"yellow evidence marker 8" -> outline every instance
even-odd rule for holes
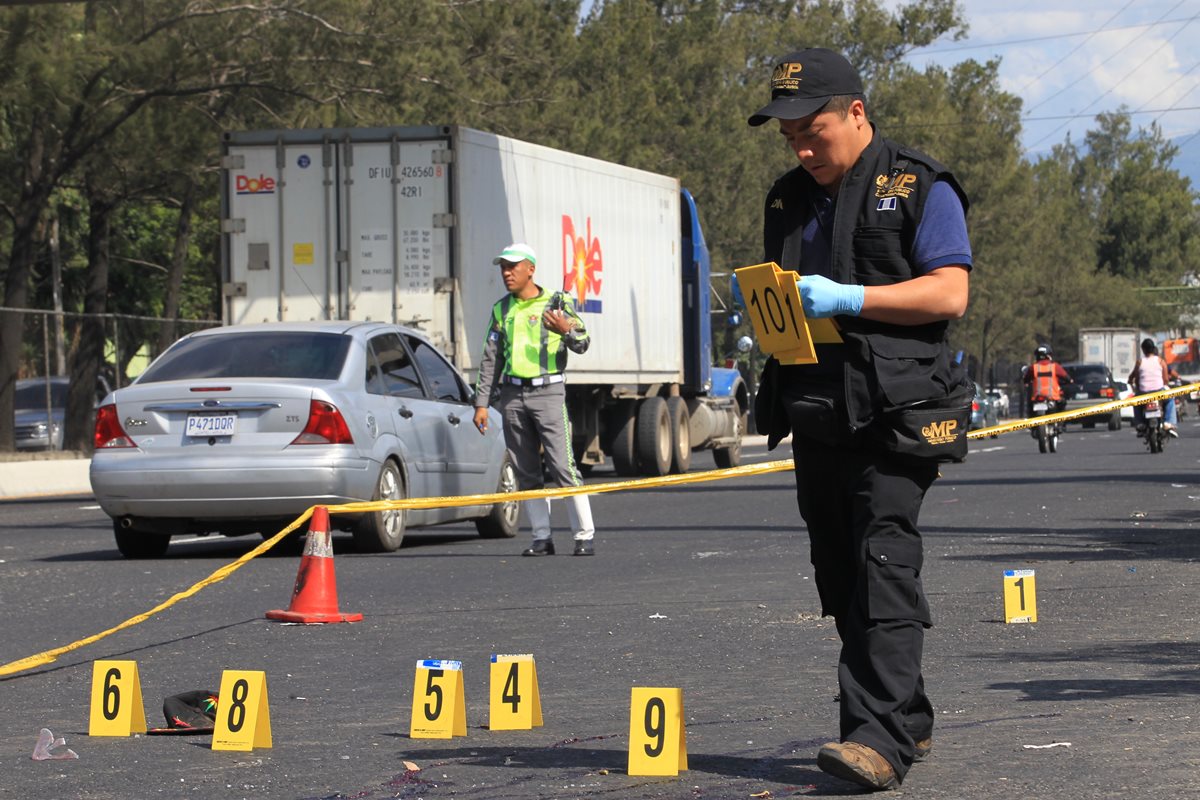
[[[410,738],[449,738],[466,735],[465,696],[461,661],[428,659],[416,662],[410,729]]]
[[[1003,582],[1005,623],[1037,623],[1035,570],[1005,570]]]
[[[88,732],[90,736],[127,736],[137,733],[145,733],[147,728],[137,663],[131,660],[101,660],[94,662],[93,671]]]
[[[211,749],[218,750],[249,751],[256,748],[272,748],[272,738],[266,678],[264,671],[223,670],[218,695],[217,714]]]
[[[631,699],[628,774],[632,776],[674,776],[687,769],[686,733],[683,718],[682,690],[678,688],[658,688],[632,687]]]
[[[532,654],[518,654],[512,655],[492,654],[490,669],[490,703],[489,730],[528,730],[543,725],[542,713],[535,661]]]

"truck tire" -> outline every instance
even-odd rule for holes
[[[502,501],[494,504],[488,514],[475,520],[476,529],[482,538],[513,538],[518,530],[520,506],[519,501]],[[517,481],[514,468],[506,455],[502,465],[497,490],[498,494],[517,491]]]
[[[625,401],[617,404],[612,421],[612,428],[615,432],[609,450],[617,476],[633,477],[638,473],[636,442],[637,420],[637,403],[633,401]]]
[[[674,396],[667,398],[667,409],[672,442],[671,473],[682,474],[688,472],[690,465],[691,446],[690,437],[690,418],[686,402],[683,397]]]
[[[743,411],[738,419],[737,443],[728,447],[713,449],[713,457],[716,467],[721,469],[739,466],[741,462],[742,438],[747,431],[748,417],[748,412]]]
[[[640,467],[643,474],[652,477],[664,476],[670,472],[672,451],[672,437],[666,401],[660,397],[651,397],[643,400],[637,414],[637,447]]]
[[[402,510],[388,510],[364,513],[353,529],[353,536],[357,551],[362,552],[391,552],[400,548],[405,532],[405,520],[406,512]],[[406,491],[400,469],[396,463],[390,459],[384,462],[377,480],[377,487],[372,500],[400,500],[406,498]]]

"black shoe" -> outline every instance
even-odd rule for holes
[[[594,555],[594,548],[592,540],[576,540],[573,553],[574,556],[590,556]]]
[[[555,548],[552,540],[548,539],[535,539],[530,547],[522,552],[522,556],[546,556],[555,554]]]

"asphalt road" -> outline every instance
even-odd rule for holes
[[[294,627],[264,620],[263,613],[289,604],[298,557],[269,554],[147,621],[63,656],[55,663],[0,680],[0,796],[27,798],[730,798],[846,795],[858,791],[816,770],[816,749],[837,734],[835,630],[821,618],[788,473],[730,482],[596,496],[597,557],[519,558],[525,540],[483,541],[465,526],[413,532],[395,555],[359,556],[340,538],[335,541],[339,608],[365,614],[361,624]],[[925,504],[926,580],[936,624],[926,639],[926,679],[939,719],[933,755],[912,770],[900,793],[923,798],[1190,798],[1200,796],[1200,693],[1197,586],[1200,432],[1192,417],[1164,454],[1151,456],[1128,431],[1069,431],[1056,454],[1039,455],[1027,432],[975,443],[967,463],[947,466]],[[0,664],[72,642],[144,612],[248,550],[258,540],[214,539],[174,544],[162,561],[124,561],[115,553],[108,521],[88,498],[0,503],[0,600],[5,610]],[[244,753],[212,751],[206,737],[88,737],[93,660],[136,660],[148,722],[161,725],[161,698],[187,689],[217,689],[222,670],[263,670],[274,745]],[[682,688],[689,769],[676,777],[628,776],[631,687]],[[409,738],[416,661],[429,657],[463,661],[467,736],[442,741]],[[489,655],[532,652],[536,659],[544,726],[530,731],[489,731]],[[1004,624],[1001,573],[1006,569],[1036,570],[1038,623]],[[29,757],[42,727],[66,738],[79,760],[34,761]],[[757,450],[749,460],[786,457]]]

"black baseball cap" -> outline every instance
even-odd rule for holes
[[[798,119],[820,111],[833,96],[863,94],[863,85],[857,71],[843,55],[825,48],[809,48],[788,54],[776,65],[771,78],[772,101],[749,118],[749,125],[758,126],[772,118],[785,119]]]

